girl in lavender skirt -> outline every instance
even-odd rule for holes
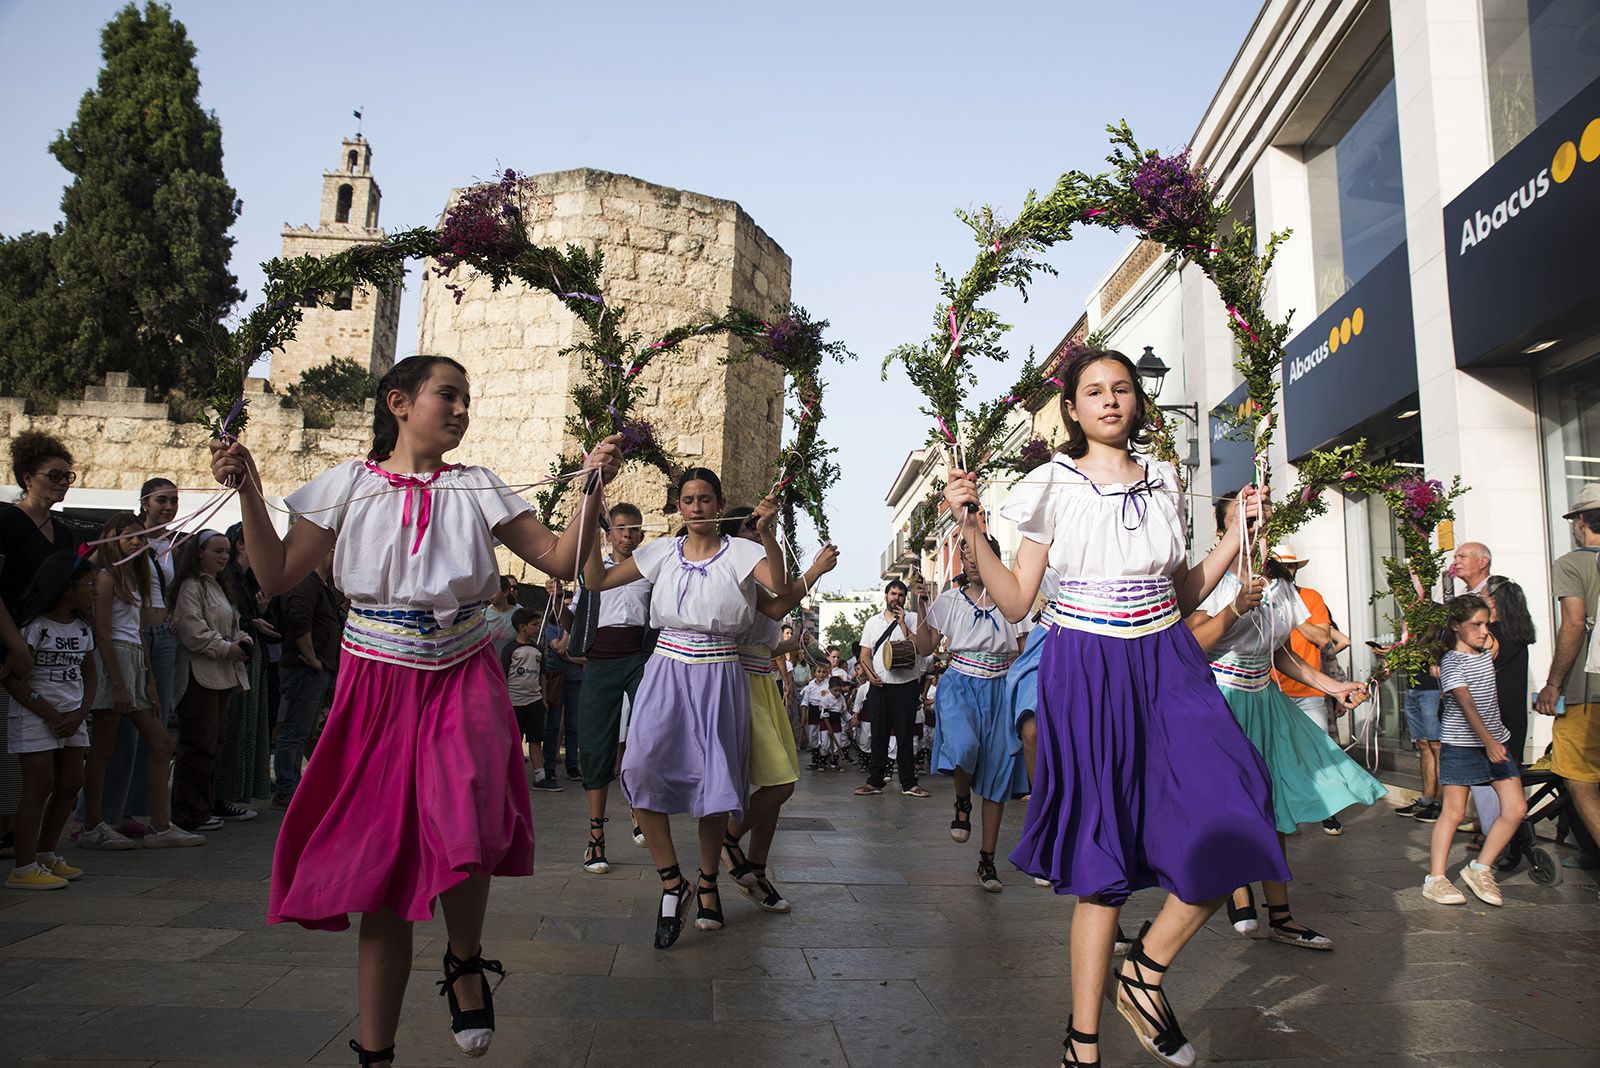
[[[751,721],[750,688],[738,656],[738,640],[755,622],[763,587],[780,597],[788,592],[787,570],[772,527],[777,505],[769,496],[754,510],[759,543],[723,534],[719,516],[725,503],[717,474],[699,467],[686,469],[676,481],[678,514],[686,526],[683,535],[651,541],[605,573],[594,589],[612,589],[642,577],[652,582],[651,625],[661,630],[635,696],[620,779],[663,883],[654,941],[657,948],[669,948],[681,934],[690,887],[679,868],[670,830],[670,814],[686,813],[698,819],[699,865],[696,929],[717,930],[724,924],[717,884],[719,855],[730,817],[741,821],[748,803]]]
[[[1047,563],[1063,576],[1052,605],[1039,668],[1037,765],[1025,826],[1011,861],[1022,870],[1078,898],[1071,928],[1072,1006],[1063,1068],[1100,1064],[1098,1021],[1109,977],[1117,983],[1111,998],[1143,1047],[1163,1063],[1184,1068],[1197,1060],[1161,987],[1171,961],[1236,886],[1255,880],[1289,878],[1276,838],[1267,770],[1221,698],[1206,658],[1180,619],[1204,600],[1239,553],[1243,523],[1258,519],[1263,508],[1254,488],[1243,492],[1227,533],[1216,548],[1192,567],[1187,563],[1178,478],[1171,465],[1137,457],[1150,408],[1131,360],[1112,350],[1088,350],[1075,357],[1063,372],[1062,413],[1069,437],[1062,454],[1029,475],[1013,493],[1002,513],[1017,522],[1023,539],[1011,571],[974,530],[977,485],[973,474],[952,470],[944,498],[963,523],[986,589],[1008,619],[1018,621],[1029,611]],[[1133,892],[1158,885],[1171,894],[1155,921],[1146,924],[1116,972],[1109,971],[1120,907]]]

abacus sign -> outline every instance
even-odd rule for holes
[[[1282,375],[1284,434],[1289,457],[1296,458],[1326,445],[1416,391],[1417,383],[1408,250],[1404,241],[1313,322],[1285,344]]]
[[[1231,495],[1252,482],[1254,471],[1250,424],[1247,419],[1250,409],[1246,385],[1242,384],[1209,412],[1211,484],[1211,493],[1220,496]]]
[[[1600,233],[1600,82],[1598,78],[1525,138],[1444,209],[1449,295],[1457,365],[1461,367],[1526,362],[1525,348],[1563,335],[1574,326],[1600,315],[1600,256],[1596,255],[1596,235]]]

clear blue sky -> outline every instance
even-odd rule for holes
[[[933,265],[965,271],[974,247],[952,209],[991,203],[1012,210],[1029,188],[1046,189],[1065,169],[1098,169],[1106,152],[1103,125],[1125,116],[1146,146],[1173,149],[1188,140],[1260,7],[1255,2],[1228,2],[846,3],[531,4],[178,0],[172,6],[197,46],[203,104],[222,120],[228,177],[243,201],[232,266],[253,305],[261,261],[277,254],[282,224],[316,223],[321,171],[335,165],[340,137],[353,131],[352,108],[363,107],[383,197],[382,224],[391,229],[435,221],[449,190],[504,165],[534,173],[588,165],[739,202],[793,258],[793,295],[859,355],[857,363],[831,371],[825,437],[840,446],[844,474],[830,505],[842,560],[829,585],[872,584],[890,532],[883,497],[906,452],[925,439],[916,393],[897,372],[879,382],[881,357],[896,343],[925,336],[937,296]],[[57,221],[64,173],[45,149],[98,75],[98,32],[120,3],[83,0],[69,4],[0,0],[0,234],[47,228]],[[995,301],[1012,320],[1014,357],[1053,346],[1082,310],[1084,297],[1128,238],[1091,230],[1051,255],[1061,274],[1036,286],[1031,303]],[[415,352],[416,271],[401,314],[399,355]],[[1013,367],[991,367],[981,377],[986,397],[1002,390]]]

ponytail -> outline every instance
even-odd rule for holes
[[[442,364],[452,367],[466,375],[466,368],[456,360],[444,356],[430,355],[414,355],[398,362],[382,377],[376,389],[373,428],[373,442],[368,459],[378,460],[388,457],[396,447],[398,436],[398,422],[388,405],[387,396],[396,389],[409,398],[415,398],[430,377],[434,367]]]

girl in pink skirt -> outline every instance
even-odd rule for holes
[[[483,959],[480,939],[492,875],[531,875],[534,839],[519,734],[483,612],[498,587],[496,541],[549,574],[571,574],[593,540],[595,525],[575,523],[558,537],[539,522],[527,504],[486,468],[444,463],[443,456],[459,446],[469,424],[470,389],[463,366],[443,356],[414,356],[394,365],[377,387],[373,450],[367,460],[340,464],[286,499],[299,520],[281,540],[271,524],[252,456],[243,445],[211,442],[213,474],[225,485],[237,486],[254,570],[269,596],[292,588],[334,549],[335,585],[351,600],[332,708],[326,727],[282,824],[275,851],[268,920],[341,931],[360,912],[359,966],[360,1042],[351,1042],[362,1064],[393,1063],[393,1041],[412,960],[412,923],[432,917],[434,899],[443,905],[449,941],[440,992],[448,995],[455,1043],[469,1057],[486,1053],[495,1026],[487,971],[501,973],[499,962]],[[616,437],[593,450],[586,464],[609,481],[619,466]]]

